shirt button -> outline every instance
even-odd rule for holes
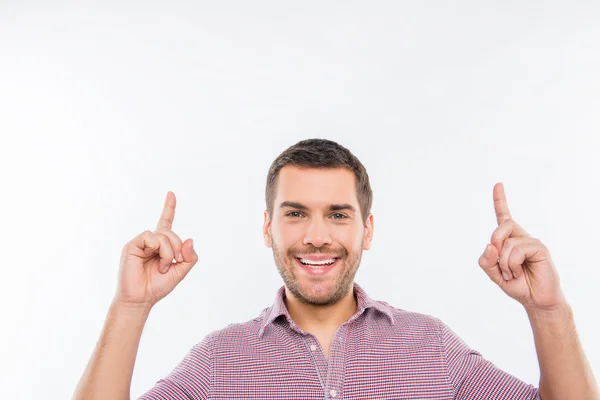
[[[336,397],[337,393],[336,390],[332,389],[331,391],[330,389],[330,393],[331,397]]]
[[[316,345],[311,345],[310,347],[311,351],[316,351],[317,349]]]

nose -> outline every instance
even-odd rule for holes
[[[326,244],[331,244],[332,242],[331,236],[330,236],[326,225],[321,218],[313,218],[308,225],[307,230],[304,237],[303,244],[306,245],[311,244],[316,247],[320,247]]]

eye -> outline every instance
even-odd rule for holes
[[[293,211],[288,213],[285,215],[293,218],[298,218],[302,216],[303,215],[299,212],[297,211]]]
[[[332,215],[334,218],[335,219],[345,219],[348,217],[345,215],[340,213],[336,213]]]

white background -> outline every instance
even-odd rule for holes
[[[115,288],[120,252],[125,243],[143,230],[154,228],[168,190],[176,192],[178,203],[174,231],[195,241],[201,260],[173,293],[154,308],[143,334],[133,378],[132,396],[138,396],[171,371],[192,346],[212,330],[253,318],[270,304],[282,283],[261,234],[267,168],[280,151],[302,139],[317,136],[334,140],[354,151],[368,169],[374,193],[375,236],[372,250],[366,251],[356,280],[374,297],[400,308],[436,315],[454,329],[468,344],[503,369],[537,386],[539,374],[529,321],[519,304],[505,296],[479,268],[477,261],[495,227],[492,185],[503,181],[514,219],[549,247],[574,313],[581,340],[596,374],[600,373],[599,276],[600,134],[600,6],[594,2],[443,2],[335,2],[220,2],[114,4],[91,2],[36,4],[0,2],[0,148],[2,225],[0,243],[2,249],[0,354],[0,398],[69,398],[96,344]]]

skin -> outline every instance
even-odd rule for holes
[[[266,246],[272,248],[276,265],[285,285],[287,306],[291,317],[300,328],[316,336],[326,356],[329,352],[330,343],[337,328],[355,313],[357,305],[352,291],[354,278],[359,267],[362,251],[370,249],[373,232],[373,217],[371,213],[363,224],[355,187],[354,173],[344,168],[328,169],[306,169],[287,165],[280,170],[272,216],[265,210],[264,217],[263,233]],[[326,254],[340,257],[338,264],[324,276],[314,276],[307,273],[296,263],[295,257],[311,254]],[[348,205],[353,209],[332,210],[331,205]]]
[[[356,312],[356,301],[352,293],[352,285],[363,250],[369,250],[373,234],[373,216],[369,215],[363,223],[356,197],[354,175],[343,169],[301,169],[286,165],[279,176],[272,217],[266,211],[263,232],[266,246],[272,247],[276,264],[286,286],[286,301],[291,317],[300,328],[316,336],[326,356],[335,330]],[[571,310],[560,288],[559,278],[547,248],[538,240],[530,236],[511,218],[502,184],[494,186],[493,196],[498,225],[479,260],[480,267],[505,293],[523,304],[531,323],[540,367],[540,391],[543,399],[598,399],[598,389],[578,339]],[[156,230],[142,232],[123,247],[118,286],[98,343],[74,394],[75,399],[129,399],[131,379],[142,331],[152,307],[174,289],[199,260],[191,239],[183,241],[172,230],[176,204],[175,195],[169,191]],[[310,276],[294,263],[294,255],[320,252],[342,256],[341,262],[324,276]],[[281,208],[285,200],[303,204],[302,213],[291,213],[294,207]],[[356,209],[331,212],[330,204],[346,204]],[[349,216],[340,222],[338,212]]]
[[[551,311],[567,306],[565,297],[561,289],[559,277],[546,246],[538,239],[534,238],[530,235],[512,219],[502,183],[495,184],[493,195],[495,210],[498,226],[492,234],[491,239],[479,260],[479,265],[486,273],[507,295],[521,303],[527,309],[534,309]]]
[[[506,294],[523,305],[527,313],[533,332],[540,369],[540,394],[543,399],[596,399],[600,397],[597,385],[578,338],[571,309],[566,300],[560,285],[560,280],[548,249],[540,240],[533,237],[514,221],[510,212],[502,183],[497,183],[493,190],[494,208],[498,225],[479,260],[479,265],[493,282],[497,284]]]
[[[119,275],[118,286],[112,302],[99,340],[88,364],[77,386],[73,398],[90,400],[101,399],[129,399],[132,374],[142,332],[152,307],[172,291],[179,282],[187,275],[198,259],[191,238],[183,242],[172,230],[177,198],[172,192],[168,192],[163,210],[155,231],[145,231],[131,240],[123,247]]]

